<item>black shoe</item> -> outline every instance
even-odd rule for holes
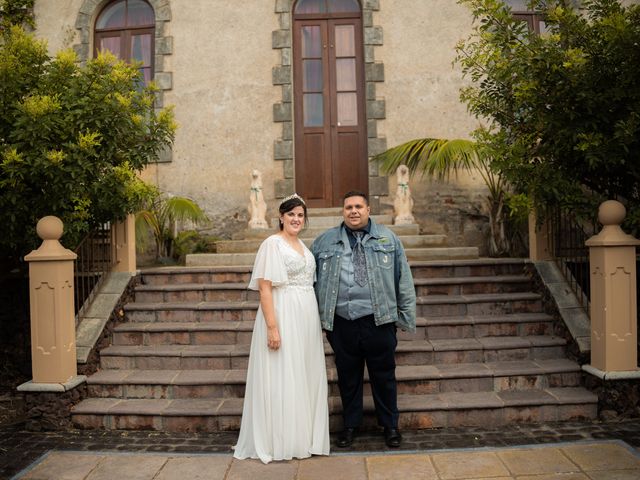
[[[385,442],[387,446],[392,448],[396,448],[400,447],[402,439],[400,432],[397,428],[392,428],[384,427],[384,434]]]
[[[345,428],[340,434],[336,443],[337,447],[343,448],[350,447],[353,443],[355,436],[356,432],[356,428]]]

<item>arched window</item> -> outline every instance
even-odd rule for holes
[[[153,77],[155,15],[151,6],[145,0],[116,0],[107,4],[97,17],[95,27],[94,55],[103,50],[108,50],[122,60],[139,62],[145,84],[149,83]]]
[[[296,5],[294,14],[322,14],[345,13],[356,13],[360,11],[360,7],[357,0],[300,0]]]

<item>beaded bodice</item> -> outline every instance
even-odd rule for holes
[[[279,241],[281,254],[282,254],[288,278],[287,287],[306,287],[311,288],[313,287],[315,271],[315,260],[308,248],[301,243],[304,255],[301,255],[281,237],[277,235]]]

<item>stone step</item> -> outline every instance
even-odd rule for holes
[[[405,251],[406,256],[409,261],[423,261],[472,259],[476,259],[479,255],[479,251],[477,247],[434,247],[432,248],[406,248]]]
[[[138,345],[142,346],[165,345],[250,345],[254,322],[250,321],[228,321],[202,322],[135,322],[118,324],[113,330],[112,341],[112,346],[131,346]]]
[[[118,324],[114,329],[112,337],[112,345],[224,345],[233,344],[246,345],[250,344],[254,320],[241,321],[181,322],[134,322]],[[530,336],[551,335],[553,331],[553,317],[542,313],[532,314],[520,314],[477,316],[418,318],[416,322],[417,326],[415,334],[398,330],[398,339],[403,340],[432,340],[510,336]]]
[[[139,285],[135,287],[135,296],[136,302],[145,303],[150,303],[167,302],[171,303],[178,302],[206,302],[259,301],[259,292],[252,290],[248,290],[248,283],[180,283],[182,284],[150,285]]]
[[[259,305],[259,301],[252,301],[223,302],[185,302],[129,303],[124,306],[125,315],[128,321],[137,322],[201,322],[254,320]]]
[[[539,294],[527,292],[476,294],[458,295],[430,295],[417,298],[417,315],[425,317],[441,316],[464,316],[519,313],[536,313],[541,311],[542,306]],[[259,305],[259,301],[244,301],[214,302],[162,302],[148,303],[134,302],[123,306],[128,321],[137,322],[204,322],[224,320],[231,321],[253,320]]]
[[[528,259],[499,259],[417,260],[411,249],[424,247],[424,242],[445,241],[445,236],[419,236],[417,230],[404,237],[418,295],[417,333],[398,332],[397,371],[401,428],[417,428],[484,425],[493,426],[515,422],[544,422],[596,417],[598,403],[594,395],[579,387],[582,377],[578,364],[565,358],[566,340],[553,336],[553,318],[542,311],[540,295],[530,292],[530,278],[524,274]],[[142,284],[135,288],[136,302],[125,305],[127,323],[115,325],[111,346],[101,350],[101,371],[88,378],[89,398],[76,406],[72,416],[76,425],[85,428],[141,428],[172,431],[205,431],[238,430],[240,422],[249,349],[258,302],[258,293],[246,289],[252,268],[247,266],[174,267],[141,271]],[[340,405],[332,351],[325,340],[332,430],[341,428]],[[365,385],[366,427],[376,426],[368,381]],[[247,250],[259,245],[259,238],[242,244]],[[328,217],[339,217],[339,212],[322,212]]]
[[[514,313],[501,315],[476,315],[445,317],[417,318],[417,326],[415,334],[398,330],[398,338],[402,340],[418,340],[423,338],[429,340],[457,339],[470,338],[499,337],[507,336],[520,337],[553,335],[553,317],[543,313]]]
[[[421,278],[437,278],[483,276],[518,275],[523,273],[525,265],[530,264],[529,259],[505,258],[478,258],[476,259],[448,260],[438,261],[411,261],[410,264],[414,279]]]
[[[251,276],[252,266],[242,266],[230,267],[166,267],[142,269],[140,275],[142,283],[146,285],[176,285],[184,283],[204,283],[208,284],[227,283],[243,283],[248,284]]]
[[[308,228],[311,229],[321,228],[328,229],[340,225],[344,219],[341,213],[338,215],[315,215],[313,216],[309,215],[308,220]],[[372,215],[370,216],[376,223],[388,226],[393,223],[393,216],[389,214],[384,214],[380,215]],[[270,224],[273,229],[279,229],[279,217],[270,218]]]
[[[478,258],[478,247],[425,247],[423,248],[409,248],[404,250],[409,261],[441,260],[464,259],[474,259]],[[185,261],[187,266],[252,266],[255,260],[256,252],[250,253],[207,253],[191,254],[187,255]]]
[[[417,298],[417,315],[425,317],[444,316],[498,315],[516,313],[538,313],[542,311],[541,297],[538,293],[526,292],[513,292],[511,293],[473,294],[457,295],[430,295]]]
[[[420,235],[420,228],[418,224],[410,224],[408,225],[384,225],[399,236],[406,235]],[[278,227],[274,228],[258,230],[258,229],[247,230],[241,235],[245,239],[264,239],[273,234],[278,232]],[[323,233],[329,228],[326,227],[309,227],[301,232],[301,238],[314,238]]]
[[[533,335],[525,337],[494,337],[422,340],[399,340],[396,352],[396,361],[398,365],[429,365],[445,363],[457,364],[462,363],[554,359],[563,357],[566,341],[559,337]],[[101,350],[101,368],[106,369],[174,369],[178,370],[205,369],[217,370],[226,369],[246,369],[248,364],[249,344],[216,344],[196,345],[186,344],[181,345],[113,345]],[[333,354],[329,346],[325,344],[325,350],[328,366],[332,366]]]
[[[342,207],[325,207],[323,208],[319,207],[307,208],[307,213],[309,217],[333,216],[342,216]]]
[[[531,361],[475,363],[452,365],[400,366],[395,370],[399,394],[425,394],[455,392],[498,392],[508,390],[522,390],[580,386],[581,369],[578,364],[566,359]],[[87,379],[90,397],[133,399],[223,398],[243,398],[245,393],[246,370],[101,370]],[[330,395],[339,395],[336,368],[328,368],[327,373]],[[368,376],[365,371],[365,394],[371,394]]]
[[[135,297],[137,302],[143,303],[166,302],[217,302],[259,300],[259,295],[257,291],[247,290],[248,283],[177,283],[162,285],[138,285],[135,289]],[[495,293],[522,292],[530,287],[529,277],[522,275],[504,275],[500,276],[444,278],[419,278],[414,280],[417,296],[438,295],[456,295],[480,293]]]
[[[400,413],[399,428],[408,429],[471,426],[498,426],[521,422],[552,422],[595,418],[597,414],[597,396],[581,387],[566,387],[518,391],[464,393],[452,392],[417,395],[403,394],[398,395],[398,406]],[[160,431],[193,432],[233,431],[239,429],[243,402],[241,398],[183,399],[143,399],[89,398],[76,405],[72,411],[72,419],[75,425],[80,428],[156,430]],[[342,425],[340,399],[332,395],[329,399],[330,425],[332,431],[339,429]],[[364,404],[365,410],[364,427],[376,428],[372,397],[366,395]]]
[[[490,276],[451,277],[439,278],[418,278],[414,279],[414,283],[416,290],[417,296],[438,295],[456,295],[490,293],[505,293],[522,292],[531,288],[530,278],[524,275],[496,275]]]
[[[455,278],[477,276],[521,275],[524,267],[529,261],[525,259],[505,259],[481,258],[473,259],[438,261],[411,261],[410,264],[414,280],[425,278]],[[253,265],[246,266],[172,267],[141,269],[142,284],[153,285],[192,283],[212,284],[221,283],[248,283]]]
[[[431,234],[426,234],[422,235],[400,235],[399,237],[405,249],[410,248],[418,248],[427,247],[442,246],[446,246],[447,239],[447,235]]]
[[[216,242],[216,253],[256,253],[263,240],[257,239],[250,239],[246,240],[224,240]],[[447,235],[404,235],[399,237],[405,248],[418,248],[446,246]],[[309,249],[315,238],[308,238],[303,236],[302,239]]]

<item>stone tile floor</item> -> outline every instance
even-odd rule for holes
[[[333,447],[331,457],[316,457],[302,461],[278,462],[265,466],[256,461],[232,461],[230,448],[235,442],[237,433],[195,434],[179,434],[163,432],[113,431],[25,432],[20,425],[0,427],[0,479],[138,479],[202,478],[239,479],[243,478],[278,479],[296,478],[377,479],[390,478],[406,480],[414,478],[442,480],[483,479],[549,480],[554,479],[575,480],[640,479],[640,419],[612,422],[565,422],[556,424],[516,425],[493,429],[479,428],[464,428],[405,431],[402,451],[391,451],[384,446],[381,434],[374,432],[362,433],[348,452]]]
[[[464,449],[394,454],[340,454],[264,465],[256,460],[235,460],[228,454],[202,454],[70,452],[52,451],[13,478],[23,480],[108,480],[113,479],[142,480],[200,479],[223,480],[259,478],[263,480],[330,479],[367,480],[398,479],[442,480],[491,479],[542,480],[558,479],[573,480],[628,480],[640,478],[640,453],[622,441],[587,441],[553,444],[547,446]]]

